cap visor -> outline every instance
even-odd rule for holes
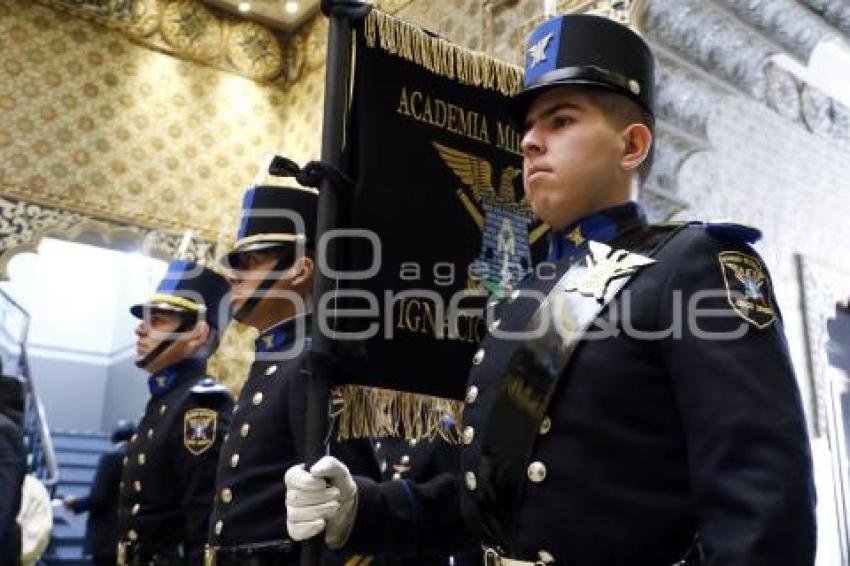
[[[239,255],[249,252],[265,250],[273,248],[285,246],[294,242],[278,241],[260,241],[258,242],[252,242],[237,246],[227,254],[220,258],[219,263],[225,267],[232,269],[235,261],[236,261]]]
[[[574,86],[586,86],[603,89],[623,95],[636,100],[630,92],[607,83],[584,78],[570,78],[529,87],[516,95],[507,102],[507,111],[510,119],[516,129],[521,131],[525,123],[528,111],[534,100],[543,93],[554,88]]]

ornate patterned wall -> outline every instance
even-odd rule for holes
[[[242,190],[254,175],[261,155],[282,145],[284,95],[280,87],[263,86],[244,78],[176,58],[133,44],[126,35],[25,0],[9,0],[0,4],[0,141],[0,186],[7,195],[110,219],[157,228],[192,228],[215,240],[221,231],[230,235]]]

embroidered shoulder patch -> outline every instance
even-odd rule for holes
[[[200,408],[188,410],[184,415],[184,445],[188,451],[194,455],[199,455],[209,449],[215,441],[217,430],[217,412],[210,409]]]
[[[776,311],[771,301],[771,285],[768,274],[758,259],[752,256],[733,251],[718,253],[718,259],[725,284],[728,302],[735,312],[742,318],[759,329],[765,329],[775,321]]]

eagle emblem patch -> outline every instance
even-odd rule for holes
[[[641,268],[656,263],[654,259],[624,250],[614,249],[603,243],[589,240],[589,253],[586,259],[587,269],[580,280],[572,282],[565,287],[565,292],[577,292],[584,296],[596,298],[600,305],[604,303],[610,283],[615,280],[633,275]]]
[[[194,455],[199,455],[206,451],[215,442],[217,430],[217,412],[211,409],[199,408],[187,411],[184,415],[184,445],[188,451]]]
[[[776,317],[775,309],[771,301],[770,281],[766,271],[759,260],[754,257],[738,252],[729,251],[718,254],[718,259],[724,279],[728,301],[733,310],[742,318],[757,328],[762,329],[766,328],[772,324]]]

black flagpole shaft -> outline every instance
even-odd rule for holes
[[[326,69],[321,160],[332,167],[342,169],[342,157],[346,110],[348,105],[351,68],[352,25],[349,16],[344,8],[334,5],[334,1],[325,1],[322,7],[329,20],[329,28]],[[317,260],[314,274],[313,295],[318,310],[314,314],[312,345],[310,356],[311,379],[308,388],[305,430],[305,465],[307,469],[324,455],[324,441],[327,431],[330,388],[332,381],[332,340],[319,329],[319,320],[331,321],[333,306],[329,306],[324,313],[321,308],[322,298],[335,292],[336,281],[323,274]],[[339,226],[340,188],[333,185],[327,176],[322,184],[318,200],[317,238]],[[323,533],[312,539],[304,542],[301,551],[301,566],[319,566],[321,557]],[[327,265],[338,267],[339,246],[331,245],[324,249],[318,248],[320,253],[324,251]]]

